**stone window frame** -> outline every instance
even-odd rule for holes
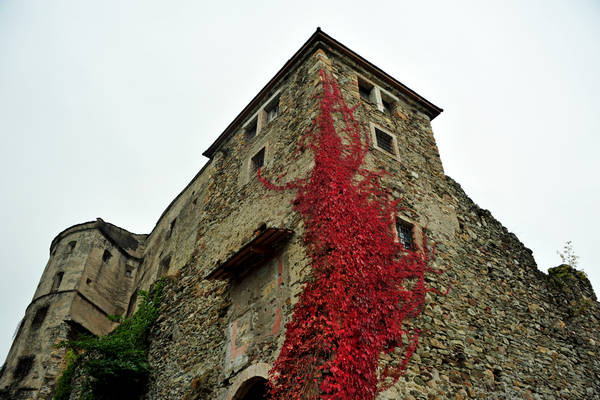
[[[262,151],[264,151],[263,162],[262,166],[260,168],[264,168],[267,162],[269,155],[269,144],[270,143],[266,142],[259,146],[256,146],[258,149],[249,153],[250,155],[247,157],[245,171],[246,176],[245,177],[245,183],[248,183],[253,180],[254,177],[256,177],[256,170],[253,169],[253,158],[257,155]]]
[[[413,247],[406,250],[418,251],[422,251],[422,239],[423,231],[419,224],[405,216],[397,213],[392,216],[394,237],[394,241],[398,243],[400,240],[397,229],[398,222],[411,226],[412,240]]]
[[[377,124],[370,122],[369,125],[370,137],[373,148],[374,148],[392,158],[396,160],[396,161],[400,161],[398,142],[397,136],[389,130]],[[377,130],[390,136],[392,140],[392,146],[393,154],[384,149],[379,147],[376,133]]]
[[[246,141],[250,141],[261,134],[265,127],[278,118],[281,114],[280,99],[281,89],[278,89],[274,94],[270,96],[252,116],[242,125],[242,129],[246,138]],[[269,118],[270,113],[275,107],[276,110],[275,115]]]
[[[359,74],[357,74],[357,88],[361,101],[366,101],[365,96],[361,95],[366,91],[369,91],[368,102],[373,105],[375,105],[377,110],[385,114],[392,115],[394,112],[400,99],[388,91],[384,89],[370,80]]]

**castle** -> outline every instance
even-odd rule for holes
[[[439,291],[427,293],[421,315],[413,321],[423,335],[400,380],[379,395],[378,399],[600,399],[599,306],[586,276],[565,266],[548,276],[538,270],[530,251],[487,211],[479,208],[443,170],[430,123],[442,110],[319,29],[314,33],[203,154],[211,159],[165,210],[150,234],[134,234],[100,219],[67,228],[52,241],[49,260],[0,374],[0,399],[50,399],[63,364],[64,350],[53,345],[82,331],[105,336],[117,325],[108,316],[133,314],[139,301],[138,290],[146,290],[161,277],[169,276],[159,317],[150,337],[150,364],[154,367],[145,399],[254,399],[264,393],[267,376],[285,340],[285,326],[312,271],[303,236],[306,227],[295,208],[292,191],[271,191],[256,177],[259,169],[271,178],[284,174],[286,180],[305,177],[315,167],[311,152],[297,153],[298,141],[318,113],[323,70],[331,74],[369,139],[363,167],[372,170],[385,169],[389,174],[381,177],[382,185],[392,198],[402,199],[402,207],[393,215],[395,238],[407,248],[420,246],[424,239],[437,245],[433,266],[445,272],[426,276],[427,284]],[[382,363],[394,363],[388,354]]]

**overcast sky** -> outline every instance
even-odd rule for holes
[[[66,227],[98,217],[136,233],[149,233],[164,209],[207,161],[201,155],[241,110],[318,27],[445,110],[432,123],[446,173],[459,182],[475,202],[487,209],[532,250],[541,271],[561,263],[556,251],[571,239],[580,264],[600,293],[599,234],[600,161],[596,154],[600,146],[600,1],[459,2],[393,1],[366,8],[368,2],[282,1],[203,2],[199,1],[48,1],[0,0],[0,251],[0,365],[10,348],[13,334],[31,299],[46,263],[51,240]]]

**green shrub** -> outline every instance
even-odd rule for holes
[[[83,387],[82,398],[97,400],[135,399],[140,396],[143,391],[150,372],[150,366],[147,360],[148,344],[147,338],[151,328],[158,316],[159,303],[164,281],[160,280],[154,287],[151,294],[144,291],[139,291],[142,301],[137,311],[131,317],[126,319],[109,334],[105,336],[97,337],[86,335],[74,340],[62,341],[59,346],[69,349],[67,367],[59,379],[57,390],[53,400],[67,400],[71,394],[73,379],[77,372],[81,375]]]

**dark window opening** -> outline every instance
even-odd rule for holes
[[[86,279],[86,284],[88,285],[92,283],[92,280],[89,278]]]
[[[48,312],[49,306],[44,306],[46,307],[39,308],[36,312],[32,320],[31,327],[34,331],[40,328],[44,321],[46,317]]]
[[[247,140],[251,140],[252,139],[256,136],[257,132],[257,121],[255,120],[251,123],[245,128],[245,132]]]
[[[271,122],[273,120],[278,116],[279,108],[279,99],[277,99],[266,109],[265,109],[267,116],[267,123]]]
[[[263,400],[268,399],[268,389],[267,380],[261,377],[254,377],[244,383],[240,388],[234,397],[235,400]]]
[[[396,219],[396,230],[398,238],[403,247],[408,250],[414,250],[413,225],[400,219]]]
[[[51,292],[57,292],[60,287],[64,274],[64,272],[57,272],[54,278],[51,290]]]
[[[72,252],[74,249],[76,245],[76,241],[70,241],[68,245],[69,245],[69,252]]]
[[[176,218],[171,221],[169,231],[167,233],[167,238],[169,238],[173,232],[174,228],[176,224],[177,219]]]
[[[102,261],[104,262],[108,262],[112,256],[112,254],[107,250],[105,250],[102,257]]]
[[[359,90],[359,94],[362,100],[369,102],[371,102],[371,94],[373,89],[372,85],[359,79],[358,84]]]
[[[25,356],[19,358],[17,365],[13,373],[13,378],[18,381],[24,379],[30,372],[34,362],[35,356]]]
[[[261,168],[264,164],[265,149],[263,147],[257,154],[252,157],[251,162],[252,168],[252,172],[255,173],[257,172],[259,168]]]
[[[132,270],[131,268],[127,268],[125,272],[125,276],[127,277],[131,277],[132,275]]]
[[[375,128],[377,146],[381,149],[391,154],[394,154],[393,144],[393,140],[392,136],[380,130]]]
[[[384,99],[382,99],[382,104],[384,112],[384,113],[391,114],[393,109],[392,103]]]
[[[136,304],[138,295],[138,290],[140,289],[136,289],[130,298],[130,299],[127,311],[127,316],[131,316],[135,311],[135,309],[134,309]]]
[[[165,275],[168,271],[170,266],[171,259],[171,255],[169,255],[165,257],[160,261],[159,277],[161,277]]]

